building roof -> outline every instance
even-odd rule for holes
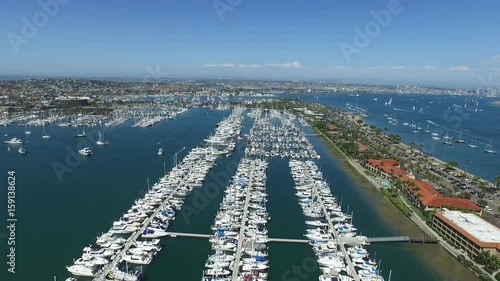
[[[409,191],[413,193],[424,206],[435,208],[447,207],[452,208],[464,209],[476,211],[481,211],[482,209],[473,202],[468,199],[462,198],[445,197],[430,185],[429,183],[416,180],[412,177],[408,176],[407,172],[399,167],[399,162],[392,159],[385,159],[381,160],[368,160],[367,163],[380,169],[386,173],[401,178],[402,181],[407,183],[406,186]],[[414,190],[408,183],[412,182],[417,189]]]
[[[500,248],[500,229],[492,224],[472,213],[463,213],[459,211],[452,211],[444,209],[445,210],[436,214],[439,218],[445,222],[451,227],[474,242],[482,248]]]

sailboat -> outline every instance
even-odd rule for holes
[[[42,138],[43,139],[50,139],[51,137],[51,136],[47,134],[45,125],[44,127],[43,133]]]
[[[76,133],[75,137],[86,137],[86,133],[85,132],[83,128],[81,133],[79,130],[79,129],[78,127],[77,134]]]
[[[463,133],[460,132],[456,140],[454,140],[458,143],[465,143],[465,141],[461,138],[461,134]]]
[[[430,133],[429,127],[430,125],[429,123],[427,127],[425,130],[426,133]]]
[[[96,143],[98,145],[105,145],[109,144],[109,142],[105,140],[104,139],[103,133],[100,130],[99,133],[99,138]]]
[[[470,142],[469,147],[474,148],[478,147],[475,145],[475,143],[474,138],[471,143]]]
[[[423,109],[422,107],[419,112],[420,113],[422,113]]]
[[[495,154],[497,154],[497,151],[493,149],[492,142],[491,142],[486,146],[485,151],[486,153]]]
[[[412,124],[412,127],[415,129],[411,132],[415,133],[418,133],[421,128],[420,127],[420,122],[418,126]],[[412,122],[413,124],[413,121]]]
[[[392,98],[390,98],[389,101],[385,102],[386,107],[387,106],[390,106],[392,103]]]
[[[25,134],[27,135],[31,135],[31,131],[27,129],[27,125],[25,125]]]
[[[449,145],[453,144],[452,143],[451,141],[452,137],[449,136],[447,132],[443,139],[443,143]]]
[[[415,128],[416,128],[416,125],[414,124],[414,120],[412,117],[412,121],[410,127]]]

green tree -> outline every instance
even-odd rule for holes
[[[479,207],[480,206],[482,208],[486,207],[487,203],[484,199],[480,199],[477,203]]]
[[[496,188],[499,188],[500,186],[500,175],[497,175],[494,179],[495,185],[496,183]]]
[[[409,143],[409,146],[412,148],[410,149],[414,150],[416,145],[413,141]]]
[[[467,192],[461,192],[460,195],[460,197],[468,199],[472,198],[471,197],[471,195]]]

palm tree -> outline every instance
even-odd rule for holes
[[[415,143],[413,141],[409,143],[409,145],[413,151],[415,147]]]
[[[496,188],[499,188],[500,186],[500,175],[497,175],[494,179],[496,186]]]
[[[420,154],[422,154],[422,150],[424,146],[423,144],[420,144],[419,147]]]

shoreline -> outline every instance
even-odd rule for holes
[[[418,216],[410,206],[412,213],[409,217],[385,195],[381,190],[379,185],[368,175],[361,169],[365,169],[355,161],[349,157],[341,150],[322,132],[318,128],[311,126],[318,139],[328,147],[331,154],[335,158],[340,162],[342,167],[354,181],[356,181],[365,192],[376,194],[376,198],[372,198],[372,201],[378,201],[381,205],[374,202],[374,206],[382,217],[393,225],[396,219],[399,224],[397,228],[393,227],[394,228],[406,235],[420,235],[425,234],[431,236],[436,236],[434,232],[429,230],[426,224],[418,221]],[[450,269],[458,269],[455,267],[458,263],[462,270],[470,274],[470,276],[474,276],[475,280],[479,280],[479,278],[457,260],[457,254],[451,249],[449,245],[442,245],[440,242],[436,248],[439,252],[447,257],[450,261],[442,261],[441,257],[429,254],[419,251],[416,253],[422,261],[432,268],[436,273],[445,278],[449,277]],[[432,259],[437,259],[441,263],[446,262],[447,266],[443,266],[436,267]],[[403,200],[406,205],[407,203]]]

